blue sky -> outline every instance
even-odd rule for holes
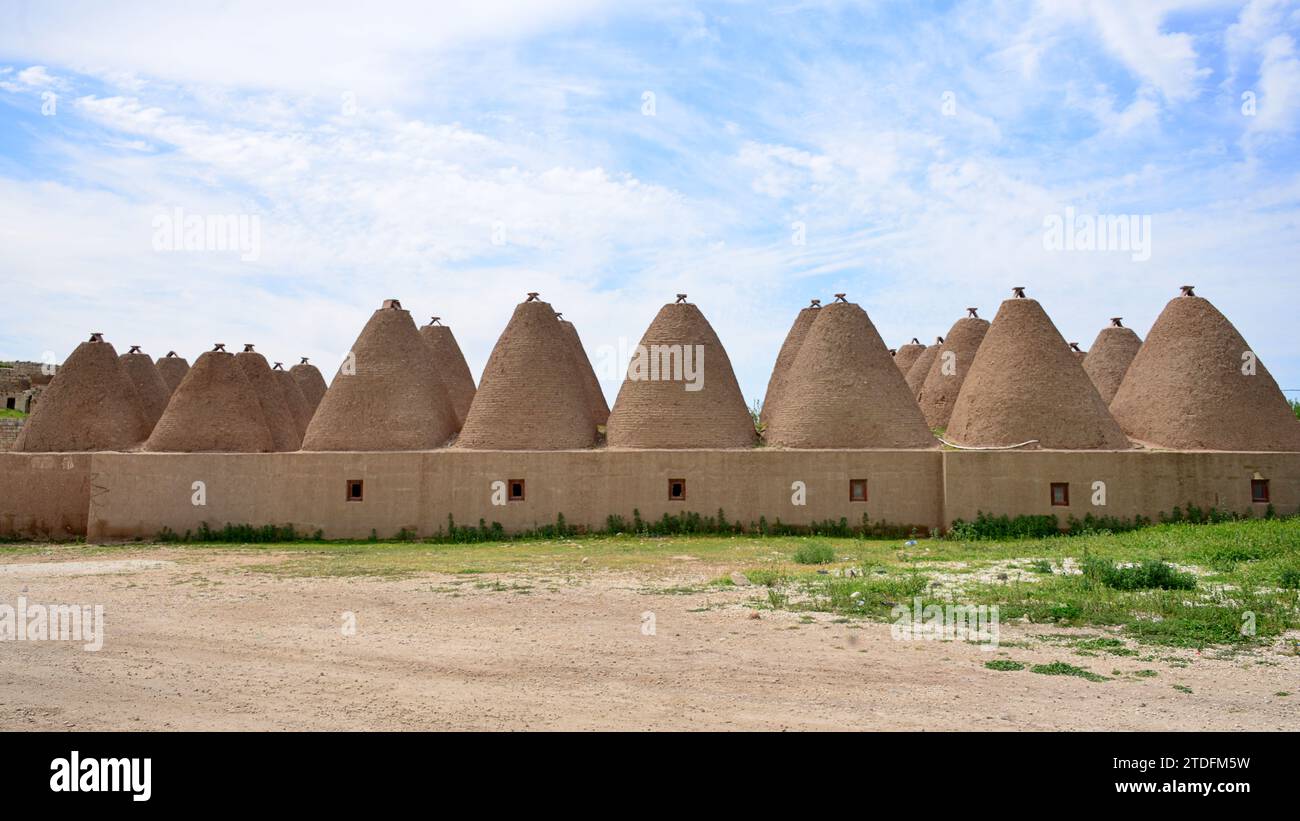
[[[775,354],[798,307],[842,291],[865,307],[889,344],[944,334],[969,304],[990,318],[1012,285],[1028,285],[1068,338],[1087,345],[1114,314],[1143,334],[1179,284],[1192,283],[1232,319],[1284,388],[1300,388],[1300,352],[1293,343],[1300,257],[1300,9],[1295,2],[1153,2],[806,3],[554,2],[391,3],[282,5],[238,1],[218,4],[0,2],[0,279],[7,309],[0,327],[0,358],[61,358],[93,329],[157,355],[174,348],[191,359],[214,342],[255,343],[274,360],[310,355],[329,375],[380,301],[395,295],[421,319],[436,312],[454,329],[477,375],[516,302],[535,290],[577,324],[612,402],[619,383],[612,353],[635,342],[660,305],[683,291],[707,313],[727,347],[747,398],[761,397]],[[158,252],[153,219],[181,207],[187,215],[255,214],[262,232],[257,260],[228,251]],[[1150,259],[1125,251],[1060,251],[1044,247],[1044,220],[1069,208],[1080,214],[1150,216]]]

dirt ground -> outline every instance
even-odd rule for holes
[[[1051,730],[1055,729],[1300,730],[1300,658],[1272,649],[1230,654],[1162,650],[1153,662],[1120,657],[1083,658],[1037,637],[1046,627],[1003,624],[998,653],[968,643],[893,641],[888,625],[752,609],[755,588],[675,590],[716,577],[716,570],[687,562],[673,578],[595,571],[568,576],[423,574],[409,578],[306,577],[268,573],[249,565],[280,562],[278,555],[156,548],[81,560],[71,546],[40,556],[0,556],[0,602],[103,604],[106,639],[100,652],[87,652],[76,642],[0,642],[0,730],[646,729],[701,730]],[[984,662],[997,657],[1033,664],[1064,660],[1104,674],[1153,668],[1152,678],[1119,675],[1107,681],[985,669]],[[345,635],[346,613],[356,614],[355,635]]]

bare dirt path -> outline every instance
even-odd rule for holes
[[[1059,729],[1300,730],[1300,658],[1268,650],[1225,658],[1162,650],[1158,661],[1080,657],[1042,642],[1014,647],[1017,637],[1044,632],[1037,626],[1004,625],[1002,656],[966,643],[893,641],[886,625],[755,611],[742,604],[755,590],[666,593],[673,583],[701,583],[710,569],[691,566],[670,580],[594,571],[569,577],[427,574],[405,579],[285,577],[248,569],[278,557],[211,551],[150,550],[113,557],[148,561],[67,572],[16,567],[32,558],[0,558],[0,602],[104,604],[107,640],[96,654],[72,642],[0,642],[0,729],[104,730],[113,729],[491,729],[978,729],[1019,730]],[[1153,668],[1157,676],[1103,681],[984,669],[991,657],[1037,664],[1064,660],[1102,673]],[[342,631],[348,611],[356,616],[355,636]],[[642,632],[647,613],[653,613],[654,636]]]

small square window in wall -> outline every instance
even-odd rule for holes
[[[346,501],[351,502],[363,502],[364,481],[359,479],[350,479],[346,481]]]
[[[668,497],[670,501],[684,501],[686,497],[686,484],[684,479],[678,478],[674,479],[670,479],[668,484],[669,492]]]
[[[868,502],[868,483],[866,479],[850,479],[849,486],[850,502]]]
[[[510,479],[508,482],[508,501],[521,501],[525,500],[525,480],[521,479]]]
[[[1069,483],[1051,483],[1050,490],[1051,506],[1069,506]]]
[[[1269,485],[1269,480],[1265,479],[1251,479],[1251,492],[1252,502],[1257,503],[1268,503],[1270,500]]]

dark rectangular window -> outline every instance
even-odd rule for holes
[[[355,479],[351,479],[346,481],[347,489],[346,501],[350,502],[359,502],[363,500],[363,480]]]
[[[868,502],[868,483],[866,479],[851,479],[849,484],[850,502]]]
[[[1051,483],[1050,490],[1051,506],[1069,506],[1069,483]]]
[[[1270,500],[1269,487],[1269,480],[1265,479],[1251,479],[1251,490],[1252,502],[1259,503],[1268,503]]]
[[[8,397],[6,401],[6,407],[11,410],[16,409],[16,397]]]
[[[670,501],[683,501],[686,497],[686,485],[684,479],[678,478],[676,479],[669,479],[669,495],[668,497]]]
[[[509,490],[508,501],[523,501],[525,498],[525,481],[521,479],[510,479],[508,482]]]

